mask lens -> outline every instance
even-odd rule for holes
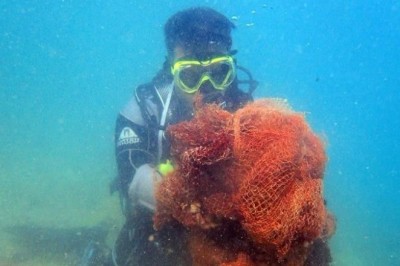
[[[196,86],[200,80],[204,71],[203,70],[201,66],[196,65],[192,65],[184,68],[179,72],[179,78],[183,84],[184,83],[187,86],[192,88]]]
[[[209,74],[211,78],[216,84],[221,85],[225,82],[232,69],[232,65],[226,62],[221,62],[221,63],[210,65]]]

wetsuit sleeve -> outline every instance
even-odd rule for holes
[[[149,127],[145,121],[136,100],[133,98],[117,117],[115,132],[115,150],[118,172],[118,183],[120,192],[125,201],[128,197],[128,193],[129,185],[132,181],[138,168],[145,164],[153,164],[155,161],[155,156],[151,151],[151,147],[154,142]]]

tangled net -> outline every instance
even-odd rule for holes
[[[294,112],[281,100],[265,99],[248,105],[232,114],[214,105],[206,105],[200,108],[193,119],[170,127],[168,131],[171,141],[171,155],[176,167],[174,172],[166,177],[158,186],[156,192],[157,208],[154,218],[155,228],[160,229],[167,223],[176,220],[190,230],[188,244],[195,265],[275,265],[283,262],[288,265],[302,265],[307,258],[307,248],[314,240],[324,237],[332,232],[333,225],[332,220],[325,207],[322,192],[322,180],[326,158],[322,142],[311,130],[302,115]]]

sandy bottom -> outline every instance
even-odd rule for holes
[[[80,258],[85,246],[89,243],[90,239],[103,239],[108,246],[112,247],[123,221],[123,217],[121,212],[117,193],[111,196],[108,189],[108,185],[113,175],[112,165],[103,167],[93,166],[84,167],[75,162],[70,163],[62,159],[36,154],[35,159],[18,156],[18,162],[6,164],[0,175],[1,184],[0,189],[0,208],[2,212],[0,219],[0,266],[13,265],[29,266],[38,265],[76,265]]]
[[[120,210],[118,195],[109,196],[108,185],[114,173],[113,166],[98,167],[98,165],[81,167],[52,157],[44,157],[33,160],[20,160],[18,164],[8,164],[0,174],[2,182],[0,189],[0,206],[2,213],[0,220],[0,266],[69,265],[77,265],[85,247],[91,238],[104,238],[104,242],[111,248],[123,223],[123,217]],[[400,265],[398,254],[383,254],[381,258],[375,252],[380,252],[379,248],[384,251],[376,242],[381,240],[370,241],[370,236],[358,231],[357,223],[351,224],[346,224],[346,220],[339,217],[338,230],[331,242],[332,251],[334,260],[332,264],[341,266],[349,265],[353,266],[362,265]],[[45,160],[46,164],[38,163]]]

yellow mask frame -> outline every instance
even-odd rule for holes
[[[213,86],[217,90],[225,90],[234,80],[236,76],[236,72],[235,61],[233,57],[229,55],[225,55],[214,57],[208,60],[201,61],[193,59],[186,59],[184,58],[176,60],[171,67],[171,72],[174,77],[175,84],[184,91],[189,94],[194,93],[199,90],[202,84],[208,80]],[[197,76],[195,80],[195,84],[191,85],[184,81],[183,76],[184,71],[190,70],[190,68],[195,68],[199,73],[199,70],[201,74],[197,73]],[[224,77],[220,77],[221,79],[219,82],[213,75],[213,68],[220,67],[224,67],[228,67]]]

